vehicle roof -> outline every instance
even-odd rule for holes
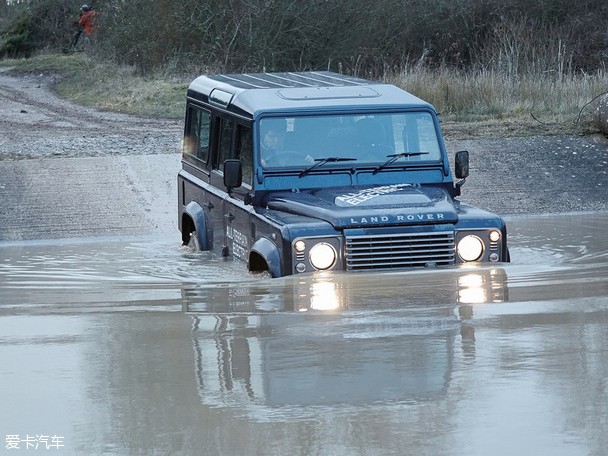
[[[368,80],[327,71],[256,73],[206,75],[196,78],[188,87],[188,97],[219,106],[233,112],[255,118],[266,112],[292,112],[317,110],[391,108],[411,108],[434,109],[430,104],[393,85]]]

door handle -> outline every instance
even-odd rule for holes
[[[214,209],[214,205],[210,202],[209,202],[202,204],[209,210],[210,210]]]

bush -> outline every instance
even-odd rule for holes
[[[66,0],[40,0],[35,2],[19,2],[6,6],[7,16],[4,20],[4,27],[0,33],[0,56],[9,57],[29,57],[34,53],[43,49],[60,50],[67,47],[76,29],[75,23],[78,18],[79,11],[74,9],[73,2]]]
[[[34,31],[32,18],[29,14],[22,13],[3,31],[0,37],[0,56],[13,58],[23,56],[27,57],[31,55],[36,48],[36,43],[33,37]]]
[[[396,73],[411,65],[440,68],[504,71],[512,78],[531,72],[550,72],[558,76],[594,71],[604,67],[608,52],[608,38],[604,25],[608,19],[608,4],[594,0],[581,0],[574,3],[569,0],[504,0],[498,3],[487,0],[375,0],[311,0],[304,2],[289,0],[217,0],[210,2],[195,0],[100,0],[93,5],[98,12],[98,38],[94,53],[100,58],[135,67],[141,75],[171,67],[178,71],[197,73],[211,69],[222,72],[327,69],[368,77],[381,77],[388,73]],[[1,11],[6,11],[4,40],[6,53],[25,55],[46,48],[59,50],[68,43],[73,33],[72,23],[78,12],[69,0],[22,0],[5,5]]]

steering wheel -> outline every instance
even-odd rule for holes
[[[297,164],[306,164],[306,156],[303,154],[295,150],[283,150],[275,153],[264,158],[265,164],[271,166],[287,166]]]

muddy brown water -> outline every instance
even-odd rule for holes
[[[46,442],[56,442],[53,454],[286,455],[485,454],[606,454],[608,436],[608,213],[508,218],[513,264],[374,274],[341,274],[273,279],[248,275],[241,266],[204,253],[192,253],[168,237],[125,237],[0,243],[0,371],[2,452],[15,452],[11,444],[32,452],[35,438],[41,452]]]

